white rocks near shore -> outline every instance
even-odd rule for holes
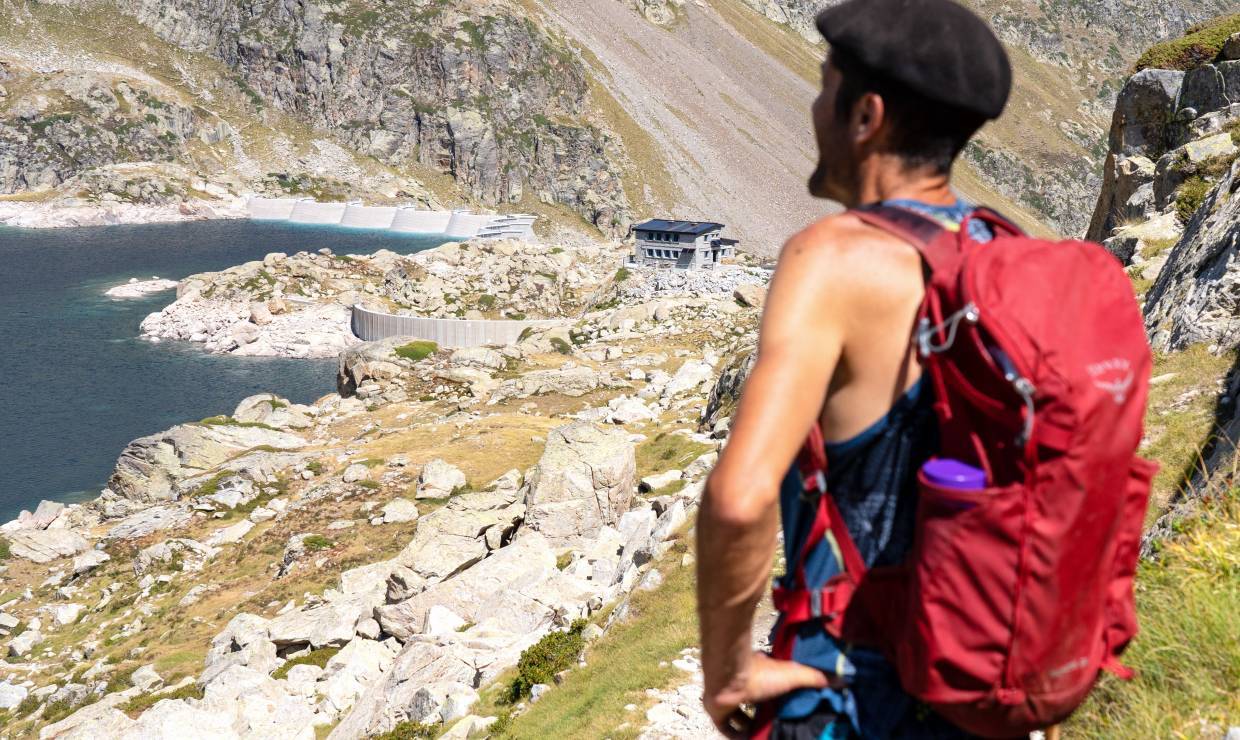
[[[132,277],[127,283],[113,287],[105,291],[105,295],[111,298],[122,299],[128,299],[141,298],[149,295],[176,289],[178,284],[176,281],[154,277],[148,280],[140,280]]]
[[[75,200],[43,202],[0,201],[0,225],[19,228],[40,229],[105,226],[127,224],[139,225],[209,220],[241,219],[248,217],[245,200],[240,198],[228,198],[214,201],[195,200],[173,205],[154,205],[129,203],[118,201],[81,202]]]
[[[190,341],[203,343],[208,352],[241,356],[272,356],[305,359],[337,358],[341,351],[360,343],[350,329],[350,309],[337,303],[322,303],[275,315],[266,314],[262,326],[253,319],[259,315],[247,301],[206,301],[181,298],[161,311],[149,315],[141,324],[141,336],[147,339]]]

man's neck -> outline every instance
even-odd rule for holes
[[[848,205],[853,206],[897,199],[914,200],[933,205],[953,205],[959,200],[951,188],[949,175],[920,171],[908,171],[899,160],[879,162],[872,166],[863,168],[859,180],[856,202]]]

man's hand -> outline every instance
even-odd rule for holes
[[[714,724],[728,738],[744,738],[750,734],[752,719],[739,708],[745,704],[757,704],[803,688],[823,688],[833,685],[843,685],[840,681],[816,669],[790,661],[776,660],[761,652],[754,654],[741,674],[736,676],[718,692],[704,694],[704,705]]]

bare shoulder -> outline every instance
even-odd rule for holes
[[[791,237],[784,246],[779,257],[778,272],[784,273],[786,279],[810,279],[827,282],[838,289],[852,285],[865,288],[894,279],[920,281],[920,259],[914,248],[900,239],[866,223],[849,213],[841,213],[818,220]]]

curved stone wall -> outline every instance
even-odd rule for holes
[[[527,328],[562,325],[565,321],[555,320],[536,320],[532,321],[448,319],[398,315],[372,311],[356,304],[352,310],[351,328],[355,336],[365,341],[373,341],[394,336],[410,336],[435,342],[442,347],[466,347],[490,344],[507,344],[516,342]]]

